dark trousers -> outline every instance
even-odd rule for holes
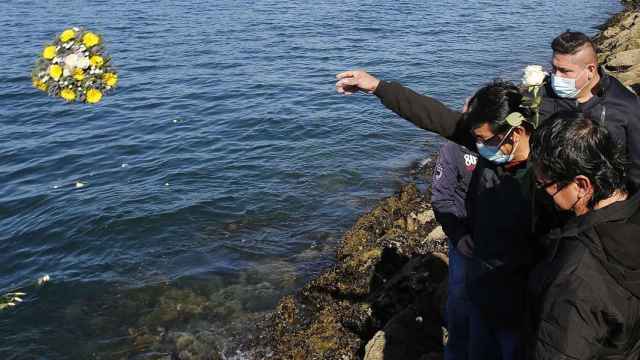
[[[470,309],[469,344],[469,359],[476,360],[519,360],[524,359],[524,334],[523,329],[515,327],[506,327],[498,325],[494,322],[488,320],[482,310],[471,303]]]
[[[459,253],[449,240],[449,265],[448,294],[446,308],[446,320],[448,335],[448,340],[445,349],[445,360],[465,360],[468,358],[469,338],[469,309],[470,305],[467,294],[465,283],[466,264],[467,260],[465,256]]]

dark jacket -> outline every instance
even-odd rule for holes
[[[552,231],[546,239],[549,248],[548,257],[535,268],[530,279],[530,287],[534,308],[536,331],[533,355],[538,359],[638,359],[640,355],[640,192],[631,198],[571,219],[563,228]]]
[[[640,99],[615,78],[600,70],[601,78],[597,94],[585,103],[579,103],[574,99],[559,98],[554,92],[550,84],[552,82],[548,78],[541,92],[543,99],[540,110],[540,117],[542,121],[559,111],[581,111],[593,119],[605,124],[612,137],[620,143],[625,145],[627,156],[630,162],[628,169],[629,177],[636,185],[640,184]]]
[[[464,147],[452,142],[447,142],[442,146],[436,163],[432,180],[432,193],[431,202],[437,220],[441,225],[445,233],[453,245],[464,255],[468,257],[472,255],[472,244],[469,232],[469,225],[467,217],[466,198],[470,182],[478,161],[478,155]]]
[[[466,204],[469,221],[467,231],[469,238],[473,261],[468,268],[469,272],[467,289],[471,301],[481,306],[487,315],[498,321],[518,321],[522,316],[524,309],[523,299],[526,292],[526,276],[533,262],[534,224],[533,198],[535,191],[532,173],[526,162],[514,167],[497,166],[479,157],[477,168],[472,177]],[[435,132],[475,152],[475,142],[470,129],[461,113],[450,109],[435,99],[418,94],[398,84],[381,81],[374,94],[379,97],[386,107],[423,129]]]

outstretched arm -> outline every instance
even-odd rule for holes
[[[451,109],[440,102],[428,96],[421,95],[396,83],[382,81],[364,71],[357,70],[340,73],[337,77],[336,90],[340,93],[349,95],[361,91],[376,94],[385,106],[422,129],[434,132],[444,137],[469,148],[475,150],[473,140],[468,128],[465,124],[462,113]]]

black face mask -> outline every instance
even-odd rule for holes
[[[553,202],[555,210],[559,212],[568,212],[573,214],[575,213],[574,209],[577,203],[580,199],[579,196],[576,200],[572,205],[571,207],[567,209],[563,209],[558,206],[554,199],[555,196],[566,187],[572,183],[574,181],[571,181],[558,188],[554,194],[548,196],[552,197],[551,198]]]

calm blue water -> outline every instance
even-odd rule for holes
[[[476,87],[495,77],[518,79],[524,64],[547,64],[551,38],[568,27],[588,32],[621,7],[614,0],[523,1],[312,1],[57,1],[4,1],[0,3],[0,80],[0,294],[20,286],[28,293],[24,304],[0,314],[0,359],[89,359],[154,358],[147,345],[132,345],[131,329],[167,327],[180,330],[210,329],[221,346],[229,346],[231,336],[251,314],[270,310],[282,294],[287,294],[332,262],[332,249],[356,217],[379,199],[395,191],[414,163],[437,150],[439,138],[416,129],[388,112],[371,96],[341,97],[334,92],[334,74],[355,67],[365,68],[382,78],[398,80],[458,108]],[[102,34],[121,76],[119,90],[97,106],[67,105],[30,87],[30,70],[43,45],[67,26],[84,25]],[[209,309],[178,317],[152,318],[176,291],[207,300]],[[53,281],[44,288],[33,287],[36,278],[49,273]],[[87,182],[87,187],[75,189],[75,181]]]

